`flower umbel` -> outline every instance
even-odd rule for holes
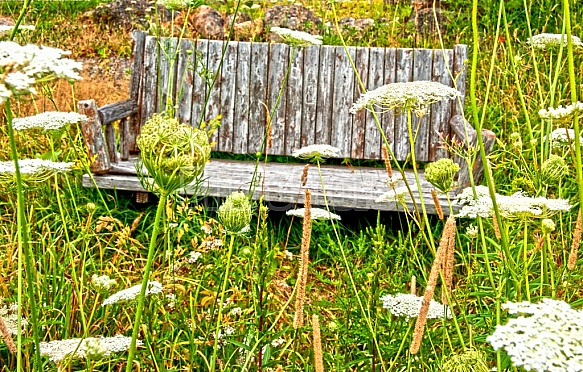
[[[547,160],[542,163],[540,173],[540,178],[542,183],[548,186],[553,186],[559,183],[564,177],[568,175],[569,169],[565,161],[562,157],[557,155],[551,154]]]
[[[407,319],[416,318],[419,314],[423,298],[413,294],[401,293],[393,295],[386,295],[380,298],[383,303],[383,308],[388,309],[393,316],[404,317]],[[443,305],[436,301],[431,300],[427,317],[428,319],[451,318],[451,311],[447,305]]]
[[[99,357],[106,357],[112,354],[125,351],[129,348],[131,338],[121,335],[117,335],[113,337],[92,337],[83,339],[77,338],[50,341],[40,343],[40,352],[42,356],[47,356],[51,362],[58,363],[66,359],[86,359],[84,358],[96,359]],[[140,346],[144,343],[138,340],[137,344]]]
[[[70,162],[54,162],[49,160],[37,159],[21,159],[23,160],[18,160],[19,168],[24,183],[27,184],[33,182],[43,182],[55,175],[55,174],[69,172],[74,163]],[[15,166],[13,161],[2,161],[0,164],[0,182],[5,183],[12,183],[16,181],[15,170]]]
[[[21,118],[17,118],[13,119],[13,126],[14,130],[23,130],[37,128],[42,129],[46,131],[51,130],[58,130],[69,124],[74,124],[87,119],[85,115],[82,115],[75,112],[45,112],[37,115]]]
[[[278,35],[287,43],[295,46],[302,47],[313,45],[322,45],[322,36],[317,35],[313,35],[305,32],[283,28],[277,27],[273,27],[269,30]]]
[[[533,46],[533,48],[540,49],[544,50],[548,48],[557,48],[561,46],[567,47],[567,35],[563,34],[558,34],[542,33],[527,39],[527,43]],[[583,47],[583,43],[582,43],[580,38],[576,36],[572,36],[572,43],[575,48]]]
[[[234,192],[228,196],[218,210],[218,219],[227,231],[234,234],[238,234],[244,232],[250,224],[253,213],[252,205],[248,197],[243,192]]]
[[[561,105],[555,108],[549,107],[551,108],[543,109],[539,110],[539,115],[542,119],[558,121],[564,122],[567,121],[571,121],[577,114],[577,116],[583,113],[583,103],[578,101],[564,107]]]
[[[445,100],[454,99],[461,96],[461,93],[457,90],[437,82],[427,81],[415,81],[413,82],[393,83],[385,85],[365,93],[354,103],[349,111],[353,114],[360,110],[371,106],[381,108],[383,112],[394,109],[398,112],[402,112],[410,110],[421,116],[426,110],[430,104]]]
[[[134,286],[120,291],[114,294],[103,301],[101,307],[113,304],[118,302],[136,299],[140,293],[142,284],[139,284]],[[157,281],[148,281],[145,296],[153,294],[157,294],[161,293],[163,288],[161,283]]]
[[[312,145],[306,146],[298,150],[295,150],[292,154],[292,156],[304,159],[307,159],[315,161],[322,161],[326,158],[339,157],[339,149],[335,147],[329,145],[321,144],[316,144]]]
[[[319,208],[311,208],[311,216],[312,220],[341,220],[341,217],[338,215],[327,211],[327,210]],[[303,207],[298,209],[291,209],[286,212],[286,215],[298,217],[303,219],[305,210]]]
[[[451,191],[455,175],[460,169],[459,165],[455,163],[450,158],[443,158],[428,164],[425,169],[425,176],[428,182],[430,183],[440,191],[444,193]]]

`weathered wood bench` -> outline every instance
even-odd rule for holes
[[[134,167],[137,154],[136,139],[144,122],[153,114],[164,110],[168,101],[174,106],[176,115],[183,121],[194,125],[222,115],[221,125],[214,137],[216,151],[238,154],[254,154],[260,151],[266,128],[268,113],[276,101],[290,58],[290,47],[282,44],[196,40],[160,39],[135,31],[129,100],[97,108],[92,100],[79,102],[79,110],[90,118],[84,125],[85,138],[89,153],[95,159],[91,167],[97,187],[142,192]],[[314,46],[299,50],[291,64],[288,81],[278,107],[272,118],[272,145],[268,153],[272,155],[291,155],[293,151],[310,144],[328,144],[340,148],[340,158],[381,160],[381,136],[372,115],[364,110],[353,116],[348,111],[361,92],[345,50],[337,46]],[[422,120],[415,146],[417,158],[422,163],[450,156],[442,145],[442,138],[454,136],[473,144],[477,138],[475,130],[461,119],[465,93],[467,47],[463,44],[447,50],[349,47],[348,51],[367,89],[373,89],[385,83],[430,80],[454,86],[462,93],[462,101],[434,103]],[[385,169],[342,166],[323,166],[322,170],[329,204],[337,209],[403,210],[393,203],[375,203],[376,199],[387,190]],[[256,190],[254,199],[264,195],[267,201],[290,203],[304,202],[299,182],[304,165],[271,163],[260,164],[261,184]],[[256,162],[225,160],[212,160],[205,168],[205,182],[208,196],[226,196],[233,191],[249,189]],[[379,118],[397,161],[405,161],[410,152],[406,126],[406,116],[383,113]],[[324,205],[319,177],[313,167],[305,187],[312,189],[314,204]],[[221,69],[212,90],[198,72],[203,66],[212,73]],[[435,211],[430,196],[431,186],[423,179],[423,196],[430,212]],[[459,181],[467,184],[468,171],[463,165]],[[493,142],[494,135],[488,131],[482,134],[490,147]],[[89,188],[95,184],[86,174],[82,183]],[[415,184],[411,171],[406,171],[410,184]],[[482,168],[478,163],[474,172],[479,177]],[[112,124],[120,119],[117,133]]]

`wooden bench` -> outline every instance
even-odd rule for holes
[[[215,151],[239,154],[254,154],[261,151],[268,115],[276,100],[289,63],[291,48],[285,44],[203,40],[158,39],[137,31],[133,33],[134,43],[129,100],[97,108],[92,100],[79,102],[79,110],[90,118],[84,125],[85,140],[90,156],[96,158],[91,167],[97,187],[142,192],[134,167],[137,154],[136,139],[144,122],[153,114],[164,110],[168,102],[174,106],[176,116],[185,122],[195,125],[222,115],[221,125],[212,140],[216,142]],[[345,49],[337,46],[314,46],[299,50],[291,63],[289,78],[277,109],[272,118],[272,145],[268,153],[272,155],[292,155],[293,151],[310,144],[328,144],[339,148],[341,158],[381,160],[381,136],[372,115],[363,110],[352,116],[348,111],[361,92]],[[366,89],[373,89],[386,83],[425,80],[437,81],[449,86],[456,86],[462,94],[461,102],[448,101],[434,104],[422,120],[415,148],[418,161],[427,162],[450,156],[442,146],[442,138],[454,136],[475,144],[476,131],[461,119],[465,94],[467,46],[458,44],[452,49],[442,50],[420,49],[347,47]],[[376,203],[375,199],[388,190],[385,182],[387,178],[385,169],[327,165],[322,168],[329,204],[337,210],[350,209],[403,210],[393,203]],[[303,202],[300,180],[303,164],[271,163],[260,164],[261,184],[256,190],[255,200],[264,194],[267,201],[290,203]],[[205,184],[208,196],[225,196],[236,190],[248,191],[255,165],[254,161],[211,160],[205,168]],[[410,153],[406,126],[406,116],[383,113],[379,118],[397,161],[405,161]],[[324,205],[319,178],[315,166],[310,172],[307,185],[312,191],[314,204]],[[220,70],[216,83],[210,88],[199,72],[203,66],[211,73]],[[432,187],[423,179],[423,194],[429,212],[435,212],[429,194]],[[468,183],[467,166],[463,166],[459,177],[461,183]],[[490,148],[494,138],[493,132],[482,133]],[[88,187],[95,186],[89,175],[84,175],[83,184]],[[411,171],[406,171],[410,184],[415,184]],[[474,172],[479,178],[481,167],[478,163]],[[112,124],[120,119],[117,132]]]

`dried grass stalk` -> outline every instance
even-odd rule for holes
[[[3,318],[0,315],[0,335],[4,341],[7,347],[11,354],[15,354],[17,351],[17,349],[11,334],[6,325]]]
[[[305,295],[307,283],[309,259],[309,249],[311,237],[311,193],[309,189],[305,189],[305,193],[304,214],[302,236],[302,240],[300,254],[300,265],[297,282],[298,287],[295,304],[294,329],[301,328],[304,324],[304,313]]]
[[[383,145],[382,148],[382,155],[385,165],[387,173],[389,178],[392,178],[393,173],[391,165],[391,161],[390,156],[387,149],[386,145]]]
[[[431,192],[432,197],[436,210],[436,212],[440,220],[443,221],[444,219],[444,215],[443,210],[436,193],[435,189],[432,189]]]
[[[574,270],[578,256],[578,252],[581,240],[582,228],[582,216],[581,209],[579,209],[578,215],[574,232],[570,255],[569,255],[567,268],[570,270]]]
[[[321,338],[321,334],[319,320],[318,316],[314,314],[312,317],[313,339],[314,356],[315,370],[317,372],[324,372],[323,361],[323,356]]]
[[[302,187],[306,185],[308,176],[309,164],[306,164],[303,169],[303,170],[301,178],[301,185]]]
[[[455,219],[452,219],[453,226],[448,231],[448,237],[447,235],[448,242],[447,251],[445,255],[445,260],[443,264],[444,285],[442,293],[442,302],[444,305],[448,304],[447,295],[449,292],[450,294],[452,289],[453,275],[453,271],[455,264],[455,248],[456,228],[456,224]]]

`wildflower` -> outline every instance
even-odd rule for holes
[[[223,246],[223,241],[220,239],[213,239],[211,240],[206,240],[201,243],[200,246],[201,249],[206,249],[213,250],[219,248]]]
[[[284,253],[286,259],[290,261],[292,261],[294,257],[293,253],[287,250],[285,250]]]
[[[82,115],[75,112],[45,112],[37,115],[21,118],[15,118],[13,121],[13,126],[14,130],[23,130],[37,128],[42,129],[46,131],[51,130],[58,130],[69,124],[74,124],[87,119],[85,115]]]
[[[305,146],[298,150],[296,150],[291,154],[295,157],[298,157],[303,159],[307,159],[315,161],[321,161],[326,158],[339,157],[339,149],[335,147],[329,145],[321,144],[315,144],[313,145]]]
[[[454,163],[450,158],[443,158],[428,164],[425,169],[425,177],[429,183],[445,194],[451,190],[454,181],[454,177],[460,168],[458,164]]]
[[[550,140],[551,148],[561,148],[569,145],[574,142],[575,136],[575,131],[572,129],[559,128],[551,132],[549,136],[546,136],[542,139],[549,142]],[[583,145],[583,137],[579,136],[580,142]]]
[[[487,359],[484,352],[473,349],[469,350],[466,350],[461,353],[451,355],[445,358],[441,371],[460,372],[488,372],[490,370],[486,361]]]
[[[245,232],[243,230],[249,226],[253,214],[252,205],[250,201],[244,193],[240,192],[234,192],[228,196],[218,210],[218,218],[220,222],[228,232],[236,234],[243,233]]]
[[[413,294],[403,293],[399,293],[394,295],[387,295],[380,298],[383,303],[383,308],[388,309],[393,316],[400,317],[404,317],[408,319],[416,318],[419,314],[423,298]],[[451,318],[451,313],[449,307],[441,304],[435,300],[431,300],[427,317],[428,319]]]
[[[0,316],[0,339],[2,339],[6,345],[11,354],[15,354],[18,350],[16,345],[15,344],[11,333],[6,324],[3,317]]]
[[[132,300],[136,299],[139,295],[141,290],[141,284],[139,284],[134,286],[120,291],[114,294],[103,301],[102,306],[110,305],[121,301]],[[162,292],[162,284],[157,281],[148,281],[146,288],[145,296],[153,294],[158,294]]]
[[[502,305],[510,314],[521,315],[511,319],[504,325],[497,325],[493,334],[486,339],[495,350],[504,349],[511,359],[515,367],[522,367],[526,370],[545,371],[583,371],[583,311],[573,309],[567,302],[546,298],[537,304],[526,302],[514,303],[510,302]]]
[[[280,36],[285,42],[298,47],[303,47],[313,45],[322,45],[322,37],[318,35],[313,35],[305,32],[283,28],[277,27],[273,27],[269,30]]]
[[[399,112],[411,110],[418,115],[422,115],[430,104],[445,100],[454,99],[461,96],[461,93],[457,90],[437,82],[425,81],[416,81],[412,82],[396,83],[387,84],[368,92],[364,93],[352,106],[349,112],[353,114],[362,109],[372,106],[380,107],[384,111],[388,111],[394,109]]]
[[[475,225],[471,224],[467,227],[466,231],[466,235],[471,239],[475,239],[478,235],[478,227]]]
[[[237,317],[241,315],[242,313],[242,309],[240,307],[236,307],[232,309],[231,309],[229,313],[232,316]]]
[[[83,339],[77,338],[50,341],[40,343],[40,350],[41,356],[47,356],[53,363],[58,363],[66,359],[92,359],[110,356],[111,354],[126,351],[130,347],[131,337],[117,335],[113,337],[92,337]],[[144,344],[142,341],[138,340],[136,345],[140,346]]]
[[[285,339],[280,337],[280,338],[275,339],[270,342],[272,343],[270,343],[272,347],[277,348],[285,344],[286,342],[286,340]]]
[[[18,161],[19,169],[25,183],[34,182],[43,182],[57,174],[70,171],[73,164],[72,162],[54,162],[49,160],[37,159],[23,159]],[[15,181],[15,167],[13,161],[0,161],[0,181],[8,183]]]
[[[569,169],[565,161],[562,157],[557,155],[551,154],[547,160],[542,163],[540,172],[540,176],[541,180],[545,185],[552,186],[558,184],[564,177],[568,175]]]
[[[541,222],[541,230],[542,230],[544,234],[548,234],[552,232],[556,229],[556,225],[554,221],[551,219],[543,219]]]
[[[548,48],[554,48],[562,46],[567,46],[567,35],[563,34],[556,34],[542,33],[527,39],[527,43],[531,45],[534,49],[540,49],[544,50]],[[574,47],[582,47],[583,45],[579,37],[572,36],[571,40]]]
[[[109,276],[105,275],[99,276],[97,274],[93,274],[92,277],[91,282],[92,284],[98,291],[103,292],[109,291],[112,286],[116,285],[116,281],[114,279],[110,279]]]
[[[12,335],[16,335],[18,331],[17,323],[17,319],[18,303],[13,303],[11,304],[3,305],[0,309],[0,316],[3,320],[7,329],[8,333]],[[23,332],[28,324],[27,318],[21,317],[21,324],[22,330]]]
[[[539,115],[542,119],[560,121],[569,121],[573,119],[575,115],[579,116],[578,115],[583,112],[583,102],[578,101],[565,107],[561,105],[556,108],[551,108],[543,109],[539,110]]]
[[[384,193],[374,201],[378,203],[383,202],[397,202],[401,203],[405,201],[405,198],[409,195],[409,191],[406,186],[401,186],[388,191]]]
[[[189,254],[188,258],[186,260],[189,264],[193,264],[196,263],[202,254],[201,252],[191,251]]]
[[[311,220],[341,220],[341,216],[330,212],[324,209],[318,208],[311,208]],[[303,219],[305,210],[303,207],[298,209],[292,209],[287,211],[285,215],[298,217]]]

